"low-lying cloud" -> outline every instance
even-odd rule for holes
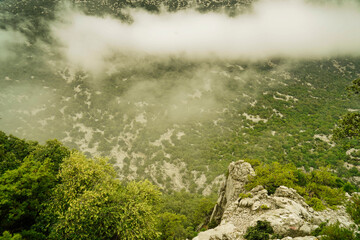
[[[181,55],[192,58],[201,58],[216,57],[230,59],[259,60],[274,57],[309,58],[318,58],[342,55],[360,56],[360,10],[357,4],[333,5],[314,5],[301,0],[263,0],[256,3],[251,13],[243,14],[232,18],[220,13],[209,13],[203,14],[190,10],[173,13],[152,14],[144,11],[133,11],[131,14],[134,20],[132,24],[123,23],[110,17],[102,17],[88,16],[79,12],[71,12],[70,16],[66,16],[66,23],[53,23],[52,28],[53,36],[58,39],[63,46],[65,55],[71,63],[81,66],[89,70],[99,69],[106,59],[116,53],[128,54],[133,53],[156,55]]]
[[[15,56],[15,53],[12,51],[15,49],[12,49],[14,45],[15,44],[24,43],[26,39],[25,38],[23,35],[18,32],[13,31],[9,30],[9,31],[0,29],[0,61],[6,60],[10,58]]]

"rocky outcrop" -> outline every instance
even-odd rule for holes
[[[242,160],[233,162],[229,165],[228,170],[227,178],[225,182],[221,187],[219,193],[219,197],[210,219],[210,222],[215,221],[220,222],[224,212],[228,205],[238,198],[239,194],[245,192],[244,186],[248,181],[248,176],[250,175],[254,176],[256,171],[252,168],[250,164]]]
[[[277,188],[274,194],[268,195],[268,191],[261,186],[256,187],[250,191],[246,192],[247,198],[239,198],[239,193],[245,192],[244,186],[248,180],[247,175],[254,175],[254,171],[249,164],[243,161],[239,161],[230,165],[229,170],[229,175],[224,186],[221,191],[217,205],[214,210],[213,217],[217,217],[221,209],[223,208],[220,225],[214,229],[209,230],[201,233],[194,239],[199,240],[207,240],[224,239],[229,240],[242,239],[248,227],[256,225],[257,220],[265,221],[269,221],[275,233],[285,236],[284,240],[292,239],[303,240],[316,239],[310,235],[311,231],[317,228],[320,223],[327,221],[331,224],[338,221],[345,227],[349,227],[354,224],[350,217],[346,212],[345,207],[341,206],[336,210],[329,209],[321,212],[314,211],[295,190],[284,186]]]

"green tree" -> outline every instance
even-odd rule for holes
[[[166,212],[165,213],[161,213],[159,216],[159,221],[158,228],[161,233],[163,234],[158,238],[162,240],[185,239],[187,235],[187,231],[184,226],[186,226],[187,222],[187,218],[184,215]]]
[[[50,239],[114,239],[118,238],[125,239],[155,239],[159,234],[156,229],[157,220],[156,218],[160,194],[156,187],[151,184],[147,181],[139,182],[130,182],[125,186],[121,185],[119,181],[115,179],[116,174],[112,166],[108,164],[106,159],[100,158],[92,160],[79,153],[75,152],[61,164],[59,176],[61,183],[57,185],[54,190],[52,198],[43,214],[49,225]]]
[[[343,116],[342,119],[339,120],[337,128],[335,128],[334,133],[334,139],[351,138],[359,138],[360,136],[360,113],[356,112],[351,112],[353,113],[348,113]],[[350,86],[349,85],[348,89],[351,95],[352,94],[359,95],[360,91],[360,78],[355,80],[354,80]]]
[[[46,201],[50,196],[51,191],[49,191],[55,184],[56,180],[56,176],[52,170],[53,166],[50,159],[47,159],[43,162],[37,161],[31,156],[26,158],[18,168],[6,171],[0,178],[0,211],[1,219],[0,221],[1,231],[8,230],[14,232],[18,232],[30,228],[35,223],[39,213],[42,208],[42,203]]]

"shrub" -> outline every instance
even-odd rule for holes
[[[245,236],[244,234],[245,239],[250,240],[267,240],[270,238],[270,234],[274,233],[273,229],[268,221],[257,221],[257,222],[256,226],[250,227],[247,230]]]
[[[248,198],[252,198],[254,196],[250,193],[240,193],[239,196],[240,199]]]
[[[348,204],[346,208],[347,211],[350,215],[356,224],[359,224],[360,222],[360,197],[359,195],[355,195],[350,199],[352,200],[351,203]]]
[[[338,221],[336,224],[328,225],[330,226],[325,226],[319,235],[325,235],[320,239],[325,240],[355,240],[358,238],[355,238],[354,233],[353,231],[345,228],[340,227],[340,223]]]
[[[303,196],[308,204],[318,211],[327,209],[325,207],[335,208],[337,205],[342,204],[345,199],[345,190],[351,190],[352,186],[343,182],[336,175],[331,172],[330,168],[326,167],[322,167],[309,173],[305,173],[298,169],[292,164],[283,165],[276,162],[261,165],[255,168],[256,176],[250,176],[248,182],[245,187],[248,191],[258,185],[262,185],[267,190],[269,194],[273,194],[278,187],[282,185],[290,188],[294,188],[301,196]]]
[[[267,210],[271,208],[270,207],[266,205],[262,205],[259,207],[263,210]]]

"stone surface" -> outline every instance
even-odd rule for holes
[[[317,238],[310,236],[311,231],[317,228],[320,223],[327,221],[331,224],[339,221],[343,227],[350,227],[353,223],[344,206],[339,206],[337,210],[328,209],[320,212],[314,210],[306,204],[304,199],[293,189],[283,186],[278,187],[273,195],[268,195],[268,191],[261,186],[254,187],[250,192],[245,191],[244,186],[248,181],[247,176],[255,174],[250,164],[243,161],[239,161],[229,165],[229,174],[225,184],[221,190],[219,199],[217,205],[214,209],[212,217],[216,219],[217,214],[221,214],[221,221],[219,226],[213,229],[200,233],[196,239],[197,240],[225,239],[230,240],[241,239],[248,227],[256,225],[257,220],[269,221],[275,233],[286,236],[283,240],[293,239],[300,240],[313,240]],[[252,197],[240,199],[239,193],[251,193]]]
[[[245,192],[244,186],[248,181],[248,176],[251,175],[255,176],[255,172],[250,164],[242,160],[231,163],[228,168],[228,175],[224,185],[220,188],[219,197],[216,205],[211,216],[210,221],[214,220],[216,221],[220,221],[224,211],[229,204],[234,201],[238,198],[239,194]]]

